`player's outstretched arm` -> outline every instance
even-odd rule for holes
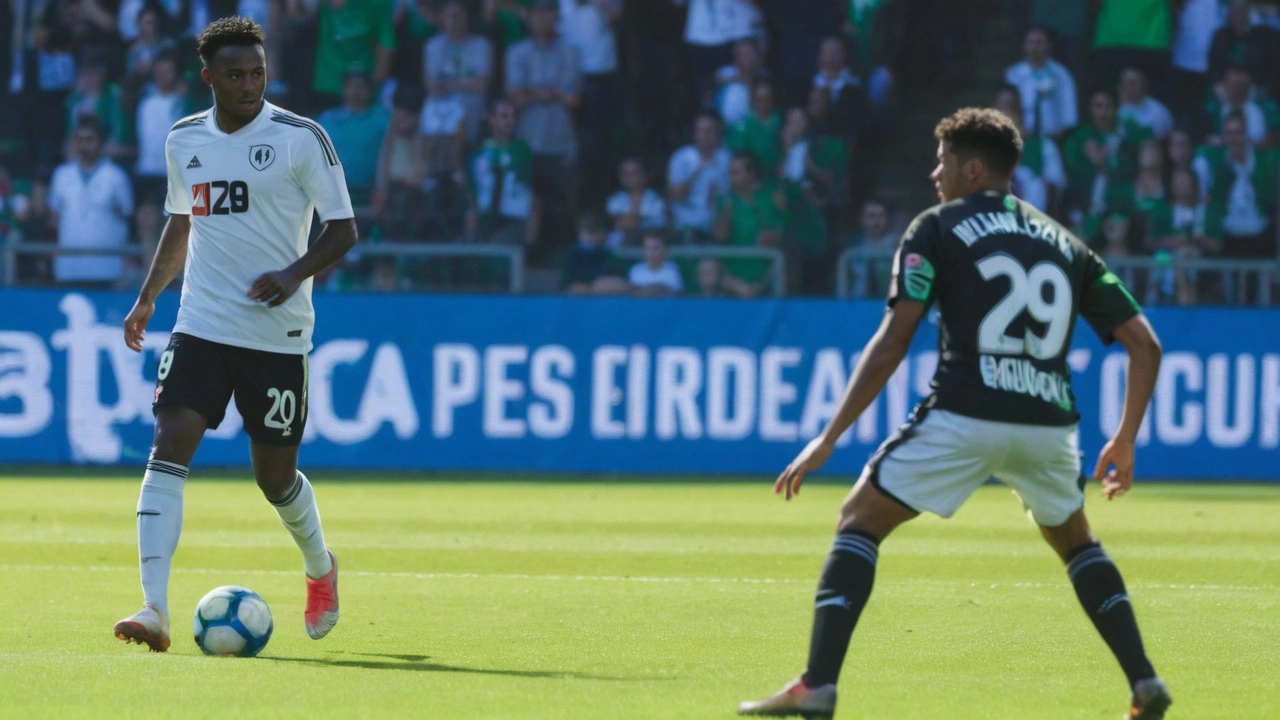
[[[251,285],[247,293],[248,297],[257,302],[266,302],[269,307],[276,307],[288,300],[296,291],[302,282],[320,272],[341,258],[355,245],[358,236],[355,220],[351,218],[326,222],[316,240],[302,257],[286,268],[261,275]]]
[[[154,311],[154,301],[161,291],[168,286],[182,269],[186,258],[191,221],[190,216],[183,214],[171,214],[163,229],[161,237],[147,276],[136,302],[124,322],[124,333],[126,345],[137,353],[141,351],[147,325]]]
[[[1103,493],[1108,500],[1126,493],[1133,483],[1135,442],[1147,407],[1154,390],[1162,355],[1162,349],[1159,341],[1144,315],[1140,314],[1129,319],[1114,330],[1113,335],[1128,352],[1128,369],[1124,405],[1120,424],[1115,434],[1101,451],[1093,476],[1102,483]]]
[[[835,415],[820,434],[810,442],[782,473],[774,485],[774,494],[784,494],[787,500],[798,493],[805,475],[821,468],[830,457],[839,438],[874,400],[905,357],[916,330],[927,308],[925,303],[900,298],[886,313],[879,329],[866,346],[861,355]]]

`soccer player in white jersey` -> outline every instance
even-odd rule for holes
[[[978,487],[994,476],[1015,489],[1045,539],[1062,560],[1081,605],[1123,669],[1130,691],[1128,720],[1161,720],[1173,700],[1148,658],[1122,576],[1092,532],[1085,514],[1077,410],[1066,359],[1076,318],[1084,319],[1106,344],[1118,341],[1129,355],[1123,415],[1113,438],[1102,448],[1094,472],[1108,499],[1125,494],[1133,482],[1135,441],[1156,381],[1161,355],[1159,341],[1129,291],[1090,248],[1042,212],[1010,194],[1011,180],[1022,153],[1022,140],[1011,120],[997,111],[966,108],[941,121],[936,128],[938,165],[932,176],[942,203],[920,214],[904,234],[896,256],[885,319],[865,349],[832,421],[779,476],[773,490],[791,500],[807,474],[819,470],[835,450],[837,440],[872,402],[903,359],[920,322],[931,304],[939,307],[939,363],[930,394],[873,456],[843,505],[835,539],[819,579],[806,672],[771,697],[739,705],[740,715],[832,717],[837,684],[852,634],[872,590],[880,545],[897,527],[926,511],[949,518]]]
[[[181,532],[184,484],[190,463],[206,429],[217,428],[233,395],[251,442],[252,465],[257,483],[302,552],[307,591],[305,626],[312,639],[323,638],[338,622],[337,563],[325,543],[313,489],[296,464],[307,415],[307,357],[313,329],[312,277],[343,256],[356,242],[357,234],[343,169],[326,132],[318,124],[280,109],[263,100],[267,79],[262,29],[250,19],[231,17],[212,22],[197,40],[204,82],[212,88],[214,107],[175,123],[166,141],[169,215],[145,284],[124,323],[124,339],[129,348],[140,351],[156,297],[185,266],[180,309],[170,342],[159,363],[154,406],[156,421],[154,440],[136,511],[144,608],[113,626],[116,637],[163,653],[170,645],[167,591],[171,562]],[[308,249],[313,211],[318,213],[324,228]]]

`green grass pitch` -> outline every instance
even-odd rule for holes
[[[186,490],[185,525],[171,580],[174,647],[161,656],[113,639],[110,626],[139,607],[134,521],[137,477],[0,477],[0,717],[730,718],[738,701],[769,694],[800,672],[806,656],[812,598],[844,485],[812,484],[790,505],[770,495],[768,479],[736,482],[487,482],[441,478],[415,483],[365,474],[344,480],[322,474],[315,481],[329,543],[340,557],[342,620],[327,640],[310,641],[302,628],[304,592],[299,555],[271,509],[248,481],[200,479],[199,470]],[[1119,719],[1127,697],[1122,674],[1078,606],[1061,567],[1006,488],[986,486],[949,522],[926,516],[905,528],[882,547],[875,591],[857,631],[842,679],[839,718],[870,720],[1008,719]],[[1125,574],[1152,658],[1174,691],[1173,720],[1261,720],[1280,717],[1280,487],[1152,485],[1108,504],[1090,487],[1089,507],[1095,528]],[[275,637],[257,659],[204,658],[188,634],[194,604],[209,588],[242,583],[264,595],[275,613]]]

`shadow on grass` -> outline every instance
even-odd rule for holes
[[[351,658],[335,657],[295,657],[259,656],[260,660],[308,664],[335,667],[343,667],[382,670],[446,673],[461,673],[547,679],[570,679],[624,682],[666,680],[671,678],[655,677],[625,677],[563,671],[537,671],[472,668],[429,662],[430,657],[425,655],[370,653],[353,653]],[[338,651],[331,654],[340,655],[345,654]]]

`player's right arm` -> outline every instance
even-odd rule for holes
[[[154,303],[160,292],[171,283],[184,266],[191,223],[190,215],[170,215],[162,232],[161,238],[144,284],[134,305],[124,322],[125,343],[131,349],[140,353],[145,333],[145,328],[154,311]]]
[[[191,224],[191,211],[190,198],[182,177],[174,145],[174,132],[166,139],[166,158],[168,185],[165,210],[170,216],[164,228],[148,274],[136,302],[124,322],[124,333],[126,345],[137,353],[141,351],[147,325],[154,311],[154,303],[160,292],[174,280],[185,264]]]

